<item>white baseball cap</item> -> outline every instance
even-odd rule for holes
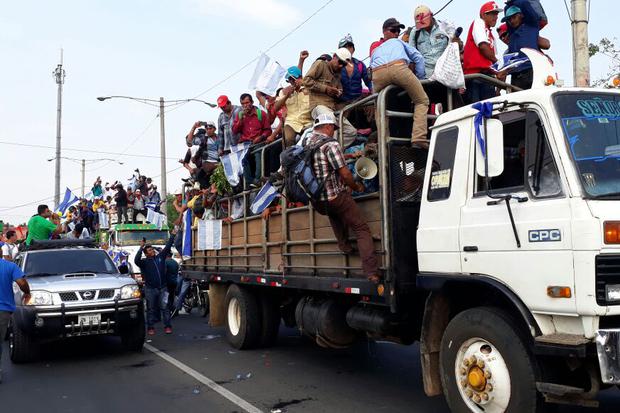
[[[352,56],[350,51],[346,48],[343,47],[338,49],[335,53],[335,54],[339,59],[348,63],[348,64],[352,64],[351,63]]]
[[[333,124],[337,130],[338,128],[338,123],[336,118],[332,111],[328,113],[322,113],[317,116],[314,123],[314,127],[321,125],[329,124]]]

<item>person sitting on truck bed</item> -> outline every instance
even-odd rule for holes
[[[426,148],[428,147],[427,132],[427,115],[429,103],[429,99],[421,84],[419,79],[424,79],[426,75],[423,57],[418,50],[398,39],[399,32],[406,27],[394,18],[388,18],[383,25],[383,33],[385,41],[373,51],[370,63],[374,92],[378,93],[392,83],[406,90],[414,106],[412,137],[412,144]],[[415,64],[415,74],[408,68],[411,63]]]
[[[159,319],[159,313],[163,314],[164,330],[166,334],[172,334],[172,327],[170,321],[170,311],[167,304],[168,286],[169,283],[173,283],[177,280],[168,280],[166,274],[166,256],[170,252],[177,230],[176,228],[171,231],[171,236],[163,249],[158,254],[150,244],[146,244],[144,238],[140,243],[140,248],[136,254],[134,262],[140,269],[145,286],[145,295],[147,303],[147,332],[150,336],[155,334],[154,325]],[[142,258],[143,252],[146,258]]]
[[[378,272],[378,262],[375,254],[373,240],[369,227],[356,203],[348,191],[346,185],[356,192],[364,192],[365,189],[363,183],[355,181],[345,161],[340,144],[336,140],[324,144],[313,154],[313,167],[317,178],[324,181],[324,191],[319,200],[311,200],[314,207],[321,215],[327,215],[337,240],[340,250],[348,254],[354,251],[348,240],[348,228],[352,229],[355,233],[364,272],[370,281],[377,283],[381,282]],[[333,113],[319,115],[315,121],[313,134],[309,137],[308,145],[315,144],[326,137],[333,137],[337,122]]]

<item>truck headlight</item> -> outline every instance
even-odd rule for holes
[[[120,293],[120,299],[125,299],[140,298],[141,294],[138,286],[136,285],[126,285],[121,288]]]
[[[30,295],[30,299],[23,303],[26,305],[52,305],[53,303],[52,294],[46,291],[31,291]]]
[[[606,301],[609,302],[619,302],[620,300],[620,284],[609,284],[611,285],[606,285]]]

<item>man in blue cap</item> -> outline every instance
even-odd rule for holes
[[[276,113],[286,104],[287,112],[284,125],[284,145],[287,147],[294,145],[296,136],[312,125],[312,119],[310,113],[310,93],[303,85],[302,70],[297,66],[293,66],[287,69],[286,80],[290,85],[285,87],[277,98],[274,109]]]

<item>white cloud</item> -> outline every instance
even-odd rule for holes
[[[236,19],[247,21],[259,22],[272,27],[289,27],[291,23],[301,20],[302,15],[300,10],[281,0],[192,0],[199,11],[211,17],[225,17],[231,19]]]

